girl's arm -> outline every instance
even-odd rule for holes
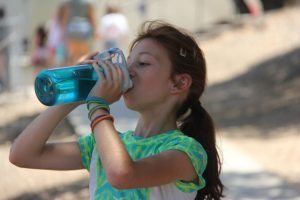
[[[108,182],[113,186],[119,189],[149,187],[166,184],[177,180],[190,181],[197,181],[197,175],[191,161],[187,155],[181,151],[173,150],[167,151],[150,157],[135,161],[132,160],[124,145],[118,135],[112,121],[108,120],[103,120],[94,127],[95,138],[102,163],[105,170]],[[106,76],[101,73],[96,65],[93,65],[97,73],[100,78],[89,95],[98,96],[105,99],[109,102],[112,103],[117,100],[121,95],[120,84],[122,80],[121,76],[121,72],[119,68],[111,64],[106,64],[100,61],[99,62],[104,69]],[[107,113],[104,109],[100,109],[92,114],[92,120],[96,117]]]
[[[134,161],[131,158],[119,137],[115,129],[112,121],[107,120],[101,122],[95,127],[94,132],[98,150],[99,152],[102,163],[106,172],[107,180],[111,185],[119,189],[139,188],[150,187],[167,184],[179,180],[197,183],[197,174],[188,156],[183,152],[175,150],[171,150],[149,157]]]
[[[53,106],[48,108],[29,124],[22,132],[14,142],[11,148],[9,158],[10,162],[20,167],[30,168],[62,170],[79,169],[83,168],[81,163],[79,146],[77,142],[51,143],[47,143],[48,139],[57,125],[66,117],[68,113],[72,111],[78,104],[70,104],[68,105]]]

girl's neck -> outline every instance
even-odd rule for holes
[[[140,113],[140,115],[138,123],[134,133],[135,135],[144,137],[148,137],[152,136],[169,131],[169,130],[173,130],[177,129],[176,118],[176,114],[175,116],[173,109],[168,112],[158,109],[155,111],[153,110],[145,112]]]

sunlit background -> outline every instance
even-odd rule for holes
[[[226,188],[226,199],[241,200],[259,199],[264,200],[295,200],[300,199],[300,52],[300,0],[294,0],[159,0],[89,0],[95,11],[96,26],[100,26],[100,21],[104,14],[107,3],[117,3],[122,14],[127,18],[129,27],[128,34],[120,47],[127,55],[129,42],[134,38],[141,23],[150,19],[161,19],[185,28],[194,35],[205,55],[207,61],[208,75],[207,90],[201,100],[214,119],[218,135],[217,139],[223,163],[222,178]],[[48,32],[62,0],[0,0],[0,200],[9,199],[21,200],[38,199],[58,199],[62,200],[77,199],[88,199],[88,173],[84,171],[73,171],[69,172],[23,169],[18,168],[9,163],[8,158],[10,145],[15,138],[30,121],[45,108],[36,98],[33,85],[36,74],[32,61],[36,27],[43,25]],[[78,109],[60,124],[52,138],[54,140],[73,140],[89,132],[89,125],[82,107]],[[117,119],[116,125],[119,130],[133,129],[137,115],[126,110],[119,101],[112,109]],[[103,51],[103,40],[98,38],[93,40],[89,51]],[[56,64],[49,64],[49,68]]]

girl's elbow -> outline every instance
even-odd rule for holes
[[[113,173],[115,172],[110,172],[106,174],[107,178],[107,180],[110,184],[112,186],[117,189],[121,190],[122,189],[126,189],[130,188],[130,184],[129,184],[132,179],[130,175],[130,173],[124,172],[119,172]]]
[[[26,168],[25,157],[22,156],[12,148],[11,147],[9,155],[9,159],[10,163],[11,163],[16,166],[24,168]]]
[[[129,188],[128,185],[124,179],[119,177],[109,177],[111,178],[107,178],[107,180],[110,184],[113,187],[119,190],[127,189]],[[128,179],[127,181],[129,181]]]
[[[19,167],[22,167],[22,162],[17,154],[11,149],[10,151],[9,158],[10,164],[11,162],[14,166],[15,165]]]

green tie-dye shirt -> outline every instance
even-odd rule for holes
[[[194,139],[185,135],[180,130],[175,130],[160,134],[147,138],[145,138],[133,135],[132,130],[119,135],[126,147],[132,159],[137,160],[169,150],[178,150],[186,153],[191,160],[199,178],[198,184],[190,182],[183,182],[179,180],[173,183],[177,189],[184,193],[191,193],[197,191],[205,186],[205,181],[202,176],[202,175],[207,163],[207,155],[203,147]],[[107,182],[105,172],[100,160],[96,145],[95,139],[93,134],[79,138],[79,142],[82,162],[86,169],[90,171],[92,182],[90,179],[90,190],[91,199],[132,199],[130,200],[140,199],[144,200],[151,199],[151,194],[152,188],[144,188],[121,190],[115,189]],[[93,185],[91,189],[91,184]]]

